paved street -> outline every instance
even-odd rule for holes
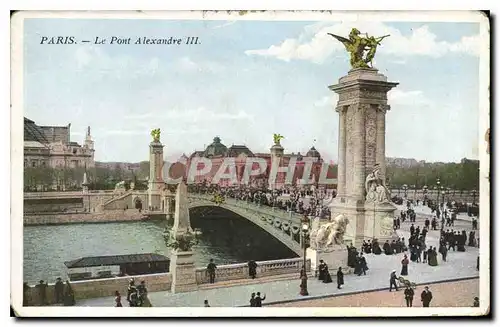
[[[384,290],[374,292],[353,294],[353,295],[338,296],[312,300],[299,301],[269,305],[272,307],[406,307],[403,291],[391,292]],[[479,297],[479,279],[472,279],[460,281],[428,285],[433,295],[433,299],[431,303],[431,307],[471,307],[475,296]],[[419,286],[415,291],[415,295],[413,303],[413,307],[422,307],[422,303],[420,300],[420,294],[423,290],[423,286]]]
[[[284,280],[253,285],[244,285],[204,290],[189,293],[175,294],[168,292],[151,292],[149,296],[153,306],[190,307],[203,306],[203,300],[208,299],[211,306],[230,307],[247,305],[250,293],[259,291],[267,295],[266,303],[281,301],[288,301],[307,298],[299,295],[299,281],[297,277],[297,280]],[[346,275],[344,289],[338,290],[335,283],[323,284],[312,277],[309,281],[309,297],[332,295],[388,288],[389,274],[394,268],[399,275],[401,267],[402,254],[389,256],[370,254],[366,256],[369,269],[366,276],[360,276]],[[447,262],[442,262],[438,254],[438,266],[434,267],[421,263],[410,263],[408,279],[417,284],[471,277],[480,275],[476,269],[476,261],[479,252],[478,248],[466,247],[467,252],[449,252]],[[112,297],[76,301],[78,306],[113,306],[114,302]],[[427,236],[427,246],[438,246],[439,231],[430,231]],[[402,229],[397,232],[408,241],[410,222],[402,223]],[[465,221],[456,221],[454,230],[470,230],[471,224]],[[424,218],[418,216],[415,225],[423,226]],[[125,296],[127,290],[118,290]],[[330,267],[330,271],[335,271],[335,267]]]

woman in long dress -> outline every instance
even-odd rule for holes
[[[429,254],[429,258],[428,258],[430,267],[431,266],[436,266],[438,265],[437,258],[437,253],[435,249],[436,248],[431,248],[431,252]]]
[[[406,254],[405,253],[403,260],[401,261],[402,267],[400,275],[405,276],[409,275],[408,274],[408,267],[409,261]]]
[[[328,269],[328,267],[326,267],[324,271],[324,276],[323,283],[332,283],[332,279]]]

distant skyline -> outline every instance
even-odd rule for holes
[[[391,108],[387,115],[386,156],[429,161],[458,162],[463,158],[478,159],[479,79],[479,23],[362,22],[242,21],[97,20],[81,19],[26,19],[24,29],[24,116],[41,125],[71,125],[71,139],[82,144],[87,126],[91,126],[96,149],[95,160],[103,162],[138,162],[148,160],[150,129],[161,128],[166,158],[175,159],[183,153],[187,155],[210,144],[215,136],[219,136],[225,145],[244,144],[254,152],[268,152],[273,143],[272,133],[280,133],[286,137],[282,142],[286,152],[305,153],[313,144],[326,160],[337,160],[338,115],[333,109],[338,98],[326,87],[335,83],[349,71],[348,55],[339,43],[328,36],[327,32],[346,36],[353,26],[372,35],[390,35],[379,49],[374,65],[392,81],[401,83],[388,94]],[[59,36],[61,31],[78,39],[93,39],[97,37],[175,37],[198,36],[202,44],[189,46],[141,45],[40,45],[41,36]]]

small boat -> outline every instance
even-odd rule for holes
[[[143,254],[139,254],[117,255],[105,256],[83,257],[75,260],[63,262],[68,269],[68,276],[71,281],[95,279],[140,275],[160,273],[164,273],[169,272],[170,259],[163,255],[152,253],[147,253]]]

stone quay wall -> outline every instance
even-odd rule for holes
[[[75,295],[75,300],[100,297],[113,297],[115,291],[119,291],[122,296],[122,303],[125,305],[127,287],[130,280],[133,277],[137,284],[144,280],[147,286],[148,292],[170,291],[172,282],[172,273],[164,273],[134,276],[130,276],[100,279],[70,282]],[[257,261],[257,278],[267,276],[275,276],[295,273],[299,274],[303,263],[303,258],[296,258],[292,259],[288,259],[265,261]],[[247,262],[237,264],[223,265],[217,266],[216,275],[216,282],[221,281],[240,280],[249,278]],[[26,294],[29,306],[39,306],[41,301],[37,289],[32,284]],[[206,268],[196,268],[196,280],[198,285],[205,284],[209,282],[206,272]],[[49,305],[55,302],[54,284],[49,284],[46,290],[46,299]],[[306,264],[307,271],[310,271],[311,261],[307,259]],[[111,301],[110,306],[115,305]]]
[[[148,292],[169,291],[171,286],[172,280],[172,273],[155,274],[132,276],[109,278],[94,280],[78,281],[70,282],[75,295],[75,300],[100,297],[114,297],[115,291],[119,291],[122,296],[122,302],[126,307],[126,298],[128,285],[131,278],[134,278],[137,286],[143,279],[147,286]],[[26,294],[27,296],[28,305],[33,306],[38,306],[41,302],[37,288],[32,285]],[[49,304],[55,304],[55,291],[54,284],[49,284],[46,290],[46,299]],[[114,306],[114,302],[110,302],[109,306]]]
[[[34,225],[48,225],[67,224],[90,223],[121,222],[138,221],[147,219],[149,218],[137,209],[129,209],[127,210],[112,210],[96,213],[61,213],[29,214],[24,214],[23,222],[25,226]]]

